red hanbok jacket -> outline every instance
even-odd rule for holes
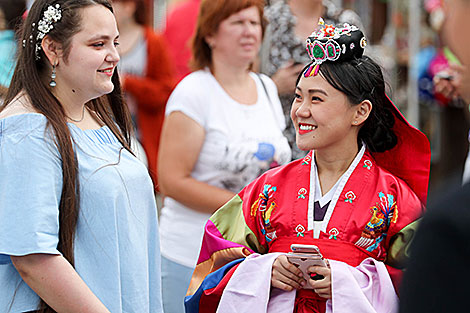
[[[237,195],[214,214],[207,223],[199,259],[185,300],[186,312],[215,312],[224,288],[240,262],[251,253],[289,252],[291,243],[316,244],[325,258],[343,262],[355,268],[365,259],[370,257],[385,263],[391,279],[395,286],[399,284],[408,246],[424,209],[429,175],[430,155],[429,143],[423,134],[409,125],[396,109],[396,123],[394,130],[398,138],[397,147],[383,153],[370,153],[364,146],[354,160],[335,192],[323,221],[313,221],[313,201],[315,189],[315,168],[312,159],[312,151],[304,158],[269,171],[247,186]],[[294,312],[325,312],[325,299],[318,297],[313,290],[303,289],[297,292]]]

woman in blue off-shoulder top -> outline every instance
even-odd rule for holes
[[[5,103],[0,109],[0,287],[0,312],[162,312],[161,298],[160,255],[157,215],[152,183],[145,166],[136,158],[130,147],[131,130],[129,114],[122,100],[119,79],[115,68],[119,58],[116,48],[119,36],[111,6],[107,0],[35,0],[21,31],[23,47],[19,52],[18,62]]]

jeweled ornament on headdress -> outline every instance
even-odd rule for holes
[[[345,23],[342,27],[336,27],[332,25],[325,24],[322,18],[320,18],[318,30],[314,31],[306,40],[306,49],[312,61],[312,65],[305,71],[304,75],[305,77],[316,76],[319,71],[319,67],[323,62],[328,61],[334,62],[337,61],[347,61],[352,59],[361,57],[367,44],[367,40],[361,31],[356,26]]]

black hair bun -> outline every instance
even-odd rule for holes
[[[376,106],[376,110],[374,110],[372,115],[368,119],[365,125],[361,129],[359,133],[359,138],[362,138],[365,142],[369,150],[373,152],[383,152],[391,149],[397,145],[397,137],[393,129],[395,119],[392,112],[388,108],[384,108],[381,106]]]

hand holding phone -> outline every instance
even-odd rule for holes
[[[452,75],[448,72],[444,71],[441,71],[435,74],[435,78],[438,79],[449,80],[449,81],[454,79],[454,76]]]
[[[290,246],[292,251],[287,254],[288,260],[302,271],[304,277],[308,282],[308,279],[319,280],[324,278],[323,276],[313,273],[308,273],[308,268],[312,266],[318,266],[327,267],[327,265],[317,246],[313,245],[308,245],[294,244]],[[307,283],[304,288],[307,289],[312,289],[311,285]]]

